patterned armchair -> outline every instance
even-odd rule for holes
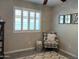
[[[54,31],[54,33],[49,33],[43,32],[43,48],[53,48],[59,50],[59,41],[57,37],[57,35]]]

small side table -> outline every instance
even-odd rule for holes
[[[43,48],[42,41],[36,41],[36,51],[40,51],[38,52],[42,51]]]

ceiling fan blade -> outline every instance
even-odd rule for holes
[[[49,0],[44,0],[43,5],[46,5],[48,1]]]
[[[66,0],[61,0],[62,2],[66,2]]]

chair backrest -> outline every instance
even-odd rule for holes
[[[57,37],[57,33],[55,32],[51,33],[53,32],[43,32],[43,41],[47,40],[50,36],[51,37],[54,38],[52,37],[56,38]]]

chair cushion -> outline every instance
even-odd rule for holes
[[[55,41],[56,35],[54,34],[48,34],[47,37],[47,41]]]

